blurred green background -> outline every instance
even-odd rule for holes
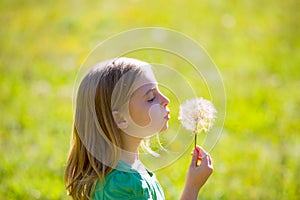
[[[122,1],[88,1],[78,0],[72,1],[0,0],[0,149],[0,199],[70,199],[66,194],[63,178],[66,159],[68,152],[72,121],[72,95],[74,82],[81,63],[98,43],[119,32],[138,27],[159,26],[172,29],[183,33],[192,38],[204,47],[217,65],[224,80],[227,98],[227,114],[222,136],[211,153],[213,158],[215,171],[199,195],[199,199],[300,199],[300,89],[300,22],[300,5],[298,0],[224,1],[219,0],[213,1],[206,0],[188,1],[144,1],[140,0]],[[172,165],[157,172],[157,176],[163,187],[167,199],[178,199],[184,184],[186,170],[191,156],[185,155]]]

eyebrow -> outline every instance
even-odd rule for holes
[[[157,89],[154,87],[150,89],[143,95],[146,96],[151,92],[153,92]]]

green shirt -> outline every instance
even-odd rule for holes
[[[158,182],[154,173],[148,172],[141,173],[131,168],[131,166],[123,161],[120,161],[117,166],[117,169],[113,170],[112,172],[105,176],[105,180],[103,185],[100,184],[100,181],[97,182],[94,193],[92,196],[92,200],[118,200],[122,199],[135,200],[164,200],[164,194],[162,189]]]

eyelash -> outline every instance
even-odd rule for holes
[[[148,100],[148,102],[153,102],[155,98],[154,96],[152,99]]]

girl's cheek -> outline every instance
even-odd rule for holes
[[[154,122],[162,118],[163,118],[164,112],[164,111],[160,105],[158,104],[154,104],[149,110],[149,116],[151,120],[151,122]]]

